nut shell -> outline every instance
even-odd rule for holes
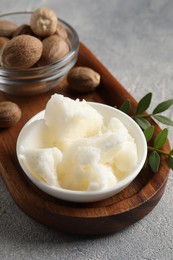
[[[8,101],[4,101],[0,102],[0,128],[6,128],[10,127],[14,125],[20,120],[21,116],[21,110],[18,105],[12,102]]]
[[[53,35],[46,38],[42,41],[43,45],[43,50],[41,58],[38,63],[39,66],[42,66],[47,65],[53,63],[63,58],[69,51],[69,46],[65,40],[64,40],[60,37],[56,35]]]
[[[9,40],[9,38],[5,37],[0,37],[0,68],[2,66],[2,62],[1,59],[3,50],[6,44]]]
[[[99,86],[100,82],[100,74],[99,74],[90,68],[86,67],[82,67],[78,66],[79,67],[75,67],[68,73],[67,78],[68,83],[69,87],[70,88],[79,92],[84,93],[92,92],[93,91]]]
[[[68,36],[67,31],[66,30],[62,24],[58,23],[57,28],[55,34],[57,34],[57,35],[65,40],[67,40]]]
[[[31,28],[34,33],[38,36],[45,37],[49,36],[55,33],[57,26],[58,22],[56,13],[52,10],[52,9],[44,7],[46,8],[39,8],[35,10],[31,16],[30,23]]]
[[[0,37],[0,51],[4,45],[9,41],[9,38],[5,37]]]
[[[3,37],[1,36],[6,37],[11,37],[11,36],[16,29],[17,29],[17,25],[14,23],[10,21],[6,20],[0,20],[0,36]]]
[[[3,50],[1,58],[2,64],[4,67],[9,68],[26,69],[31,67],[40,59],[42,52],[43,46],[41,41],[35,37],[34,36],[26,35],[19,35],[10,40],[5,46]]]
[[[14,38],[14,37],[25,34],[26,35],[34,35],[29,25],[25,24],[23,24],[18,27],[17,28],[13,33],[12,37]]]

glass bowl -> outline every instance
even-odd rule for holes
[[[59,22],[65,27],[68,35],[68,43],[70,47],[70,51],[65,57],[60,60],[56,62],[46,66],[20,70],[16,69],[9,69],[0,67],[0,90],[9,94],[21,96],[27,96],[31,95],[40,94],[48,91],[55,87],[64,77],[73,66],[76,62],[78,57],[79,43],[79,38],[77,32],[67,23],[59,18]],[[1,20],[7,20],[11,21],[15,23],[19,26],[23,24],[29,24],[32,12],[16,12],[14,13],[2,14],[0,17]]]

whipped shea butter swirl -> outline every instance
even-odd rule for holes
[[[110,187],[114,185],[120,180],[129,175],[137,165],[138,157],[136,144],[134,140],[120,120],[114,117],[106,124],[102,115],[88,103],[85,101],[73,100],[58,94],[54,94],[47,103],[43,118],[32,122],[26,126],[22,134],[22,141],[19,147],[19,158],[32,175],[51,186],[60,187],[64,189],[83,191],[89,191],[102,190]]]

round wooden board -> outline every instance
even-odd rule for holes
[[[126,98],[130,99],[132,103],[132,114],[136,107],[136,101],[117,81],[84,45],[81,44],[77,65],[86,66],[94,69],[100,73],[102,78],[100,87],[95,92],[85,95],[79,95],[70,91],[65,80],[53,90],[44,94],[32,97],[19,97],[11,96],[0,92],[0,100],[10,100],[17,103],[21,107],[23,115],[19,123],[15,126],[6,130],[0,130],[0,173],[11,195],[18,206],[28,215],[39,222],[55,229],[59,231],[76,234],[90,235],[99,234],[104,234],[118,231],[134,223],[142,218],[154,208],[162,196],[165,188],[169,172],[169,169],[165,161],[165,158],[161,158],[161,166],[158,173],[153,173],[149,168],[143,169],[135,180],[124,190],[118,194],[108,199],[99,202],[91,203],[72,203],[56,199],[48,195],[41,191],[31,183],[21,169],[16,157],[16,142],[18,134],[25,123],[35,114],[44,109],[47,102],[53,93],[60,93],[73,98],[85,99],[89,101],[99,102],[119,107]],[[161,130],[151,119],[151,123],[155,126],[155,135]],[[163,148],[165,150],[170,150],[169,142],[167,141]]]

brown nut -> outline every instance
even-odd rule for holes
[[[0,37],[0,51],[4,45],[9,41],[9,38],[5,37]]]
[[[55,33],[57,26],[58,22],[56,13],[51,9],[49,8],[37,8],[39,9],[35,10],[31,16],[30,23],[31,28],[35,35],[45,37],[49,36]]]
[[[9,68],[26,69],[31,67],[40,59],[42,52],[43,46],[41,41],[35,37],[34,36],[26,35],[19,35],[10,40],[5,46],[2,53],[1,58],[2,64],[5,68]]]
[[[56,35],[53,35],[46,38],[42,41],[43,45],[43,50],[41,58],[38,62],[38,65],[41,66],[47,65],[55,62],[63,58],[69,51],[69,47],[66,41],[61,38],[60,37]]]
[[[15,30],[16,30],[17,26],[16,24],[10,21],[6,20],[0,20],[0,36],[7,37],[11,37],[11,36]]]
[[[33,35],[33,33],[29,25],[25,24],[23,24],[18,27],[17,28],[13,33],[12,37],[14,38],[15,37],[19,35],[24,35],[22,34],[29,35]]]
[[[75,67],[68,73],[67,78],[68,83],[70,88],[79,92],[84,93],[92,92],[93,91],[99,86],[100,82],[100,75],[96,72],[90,68],[86,67],[81,67],[77,66],[79,67]]]
[[[6,128],[10,127],[14,125],[20,120],[21,116],[21,110],[18,105],[12,102],[8,101],[4,101],[0,102],[0,128]]]
[[[68,35],[66,30],[62,24],[58,23],[57,28],[55,34],[57,34],[57,35],[65,40],[68,38]]]
[[[0,66],[2,66],[1,58],[3,50],[6,44],[9,40],[9,38],[5,37],[0,37]]]

